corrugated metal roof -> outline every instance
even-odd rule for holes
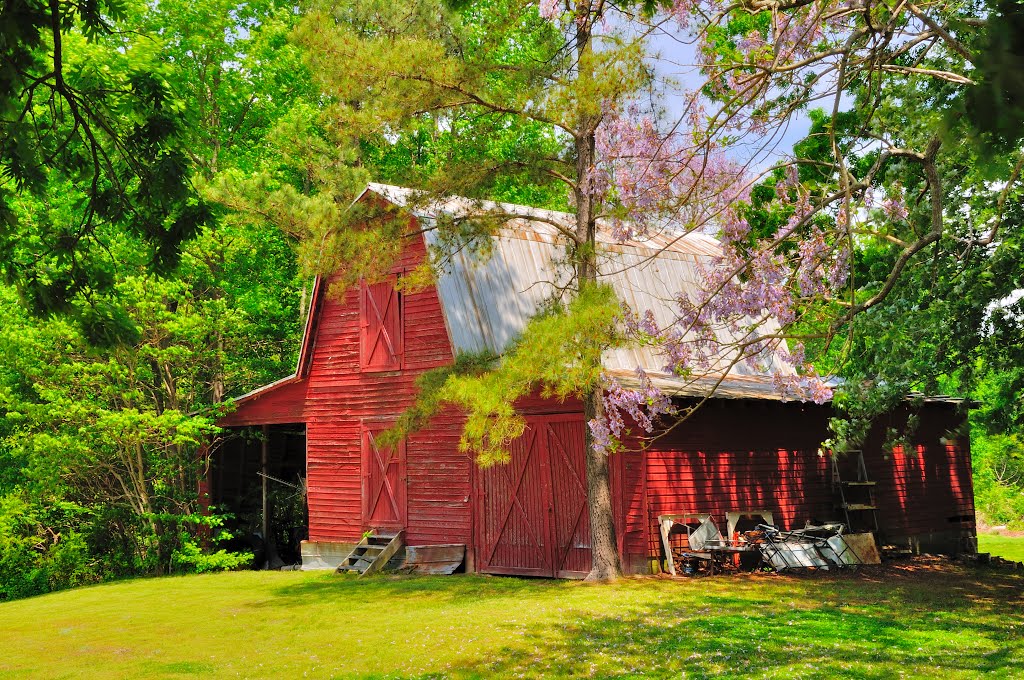
[[[422,204],[414,190],[372,183],[368,189],[397,205],[409,208],[422,221],[429,221],[441,215],[466,216],[478,211],[501,212],[512,216],[496,234],[491,257],[485,258],[462,251],[452,254],[449,266],[440,274],[437,287],[455,352],[503,351],[547,301],[568,283],[569,271],[558,264],[565,259],[565,240],[553,223],[572,228],[573,215],[521,206],[454,198]],[[650,239],[616,242],[607,228],[599,228],[599,278],[612,286],[622,300],[638,314],[650,309],[660,328],[669,327],[679,314],[674,301],[681,295],[694,295],[702,283],[698,262],[707,266],[719,250],[716,240],[704,235],[664,232]],[[636,346],[607,351],[604,361],[609,374],[635,381],[638,366],[656,378],[658,386],[676,395],[704,394],[717,380],[688,381],[665,372],[666,358],[653,348]],[[716,391],[718,397],[781,399],[769,374],[756,374],[743,362],[735,363],[729,354],[717,358],[716,371],[729,374]],[[767,371],[794,376],[795,370],[776,354],[765,359]],[[724,346],[736,340],[725,328],[717,334]],[[426,231],[428,243],[437,244],[436,233]],[[778,328],[771,322],[762,328],[769,334]]]

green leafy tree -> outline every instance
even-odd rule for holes
[[[206,207],[191,185],[229,167],[253,168],[263,164],[272,125],[312,92],[296,51],[284,42],[296,19],[292,7],[274,3],[198,5],[171,3],[129,5],[103,17],[106,28],[83,37],[80,21],[69,19],[62,27],[63,63],[113,79],[121,69],[158,68],[167,105],[173,107],[173,149],[160,151],[184,172],[187,204],[204,212],[162,266],[154,268],[154,240],[136,228],[137,206],[116,220],[98,218],[89,225],[88,236],[51,262],[48,241],[55,226],[76,223],[97,195],[59,163],[37,183],[5,195],[13,220],[8,243],[18,260],[9,263],[17,288],[2,288],[6,324],[0,345],[5,360],[0,371],[0,541],[10,541],[12,560],[32,568],[0,570],[0,589],[10,585],[7,598],[119,575],[226,567],[242,563],[227,555],[203,557],[199,537],[218,518],[202,516],[197,483],[207,468],[206,444],[217,441],[216,406],[228,391],[243,391],[272,380],[292,364],[302,316],[302,294],[292,242],[272,225],[237,219]],[[47,306],[33,303],[34,288],[24,284],[24,261],[40,266],[53,285],[75,266],[89,268],[80,285],[66,286],[52,296],[63,315],[40,317],[27,313]],[[114,106],[116,94],[104,98],[114,134],[139,124],[140,117],[127,91],[126,104]],[[40,59],[49,59],[49,38],[34,46]],[[131,186],[150,192],[161,188],[136,178]],[[75,122],[56,118],[49,135]],[[152,170],[150,158],[135,154],[134,160]],[[163,214],[163,227],[172,228],[173,211]]]
[[[344,198],[360,191],[367,175],[351,165],[380,167],[379,177],[422,187],[422,201],[453,193],[472,197],[503,198],[573,208],[574,224],[556,226],[569,243],[568,260],[575,282],[553,316],[535,321],[515,349],[501,358],[498,369],[469,383],[450,380],[441,396],[465,407],[470,414],[462,445],[487,463],[503,457],[511,439],[524,427],[511,405],[518,396],[537,388],[563,397],[573,395],[583,398],[587,420],[601,417],[600,354],[606,343],[615,341],[614,310],[606,290],[597,286],[597,249],[594,243],[600,204],[588,187],[595,163],[595,136],[609,102],[622,102],[651,83],[639,41],[612,34],[598,46],[595,34],[605,12],[599,4],[581,3],[560,27],[540,16],[532,5],[511,0],[498,3],[461,3],[457,9],[433,2],[396,6],[389,3],[357,2],[313,7],[296,33],[320,88],[329,99],[319,120],[330,150],[318,149],[320,162],[305,174],[315,179],[305,192],[266,173],[241,187],[236,176],[221,181],[216,196],[229,205],[277,222],[309,245],[304,262],[324,273],[342,272],[342,284],[361,276],[372,278],[392,262],[401,243],[402,222],[346,208]],[[612,521],[607,458],[588,437],[586,463],[595,579],[615,578],[621,573]],[[499,213],[439,224],[443,242],[454,248],[486,244],[486,238],[503,220]],[[564,347],[566,353],[550,353],[548,341]],[[350,164],[337,164],[340,147]]]

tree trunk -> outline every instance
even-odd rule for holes
[[[581,101],[577,116],[578,126],[574,141],[576,156],[576,184],[574,189],[576,206],[576,251],[573,255],[576,277],[580,288],[597,283],[596,223],[596,206],[591,184],[596,152],[596,131],[601,117],[588,109],[588,104]],[[595,448],[592,433],[587,425],[585,443],[587,498],[591,531],[592,569],[587,577],[587,581],[607,581],[619,578],[622,572],[613,517],[608,458]],[[576,45],[579,65],[579,81],[583,83],[594,79],[589,64],[589,57],[592,50],[591,23],[594,19],[589,0],[578,5]],[[603,418],[602,388],[594,385],[584,396],[584,418],[587,423],[596,418]]]
[[[618,579],[622,574],[622,570],[613,515],[608,456],[595,448],[591,431],[586,427],[586,460],[587,494],[591,530],[592,568],[586,580],[591,581],[608,581]],[[603,418],[602,395],[599,386],[584,397],[584,417],[588,423],[595,418]]]

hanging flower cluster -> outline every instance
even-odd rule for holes
[[[748,190],[740,165],[731,160],[714,145],[676,129],[665,131],[659,128],[653,116],[640,111],[636,105],[624,111],[608,109],[596,133],[597,162],[587,183],[587,188],[609,206],[614,237],[622,241],[644,237],[667,221],[706,224],[715,213],[734,202],[746,199]],[[690,130],[698,130],[702,112],[695,95],[688,96]]]
[[[589,425],[593,438],[595,449],[605,453],[613,451],[621,440],[622,435],[626,431],[627,417],[631,418],[634,423],[648,433],[653,433],[656,419],[661,415],[670,415],[676,412],[670,398],[654,386],[648,375],[638,367],[636,371],[641,386],[637,389],[623,388],[615,378],[605,378],[607,386],[603,398],[604,418],[590,420]]]

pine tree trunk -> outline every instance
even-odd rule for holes
[[[610,581],[618,578],[623,574],[618,548],[613,515],[608,456],[594,447],[593,437],[588,427],[586,431],[586,467],[587,495],[591,529],[592,569],[587,577],[587,581]],[[603,418],[603,413],[601,388],[596,388],[586,395],[584,401],[584,415],[587,422],[594,418]]]
[[[585,427],[587,499],[591,531],[592,569],[587,577],[587,581],[607,581],[619,578],[622,574],[612,507],[608,456],[596,449],[589,427]],[[576,203],[576,251],[573,256],[577,281],[581,288],[597,283],[596,220],[595,199],[590,189],[596,151],[595,134],[601,118],[588,111],[584,103],[578,113],[578,126],[575,141],[577,179],[574,198]],[[587,58],[592,49],[590,27],[593,16],[589,13],[590,5],[589,0],[578,5],[580,19],[577,23],[577,51],[580,67],[579,77],[581,82],[592,79]],[[602,388],[594,385],[584,396],[584,419],[588,423],[595,418],[603,418]]]

